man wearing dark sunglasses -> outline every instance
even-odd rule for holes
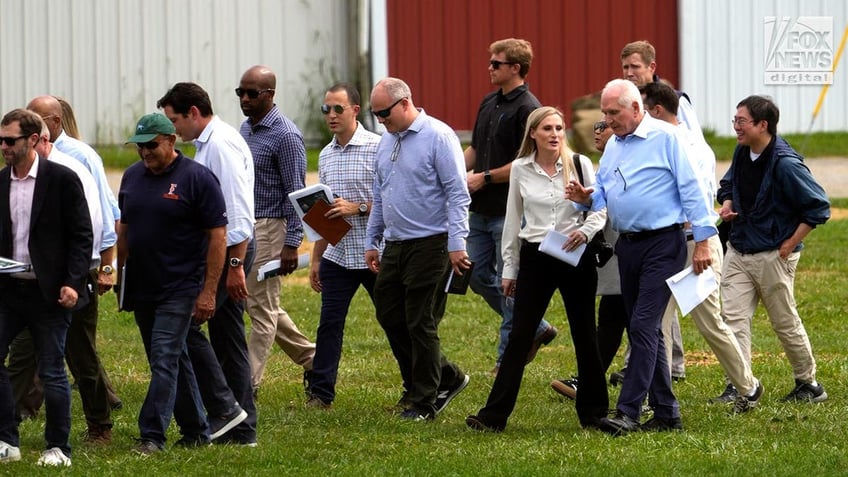
[[[201,330],[202,321],[196,319],[189,331],[187,343],[203,401],[209,416],[210,438],[217,443],[249,444],[256,443],[256,411],[253,398],[252,377],[248,355],[244,321],[244,301],[247,296],[246,274],[251,270],[254,254],[253,230],[254,226],[254,163],[249,147],[238,131],[215,115],[208,93],[196,83],[182,82],[174,85],[156,104],[174,125],[177,134],[185,141],[193,141],[196,147],[195,161],[210,169],[219,180],[227,208],[227,249],[225,262],[217,292],[214,316],[207,323],[209,339]],[[178,393],[185,391],[178,386]]]
[[[469,198],[461,147],[455,132],[450,127],[414,106],[410,87],[398,78],[385,78],[377,83],[371,93],[371,109],[387,130],[377,147],[374,195],[365,238],[365,261],[369,269],[377,275],[374,287],[374,296],[377,318],[387,335],[389,343],[398,362],[405,389],[400,405],[404,408],[400,417],[412,421],[432,420],[468,383],[469,377],[442,354],[438,334],[438,326],[444,313],[446,301],[445,285],[449,273],[468,273],[470,262],[465,251],[465,242],[468,232],[467,218]],[[381,257],[380,250],[383,238],[386,242]]]
[[[45,450],[37,461],[40,466],[70,466],[71,394],[64,363],[65,340],[71,320],[71,312],[86,305],[90,297],[85,289],[92,256],[93,240],[92,226],[81,182],[70,169],[40,157],[34,148],[39,141],[43,123],[37,114],[23,109],[17,109],[5,114],[0,122],[0,148],[7,166],[0,173],[0,252],[5,257],[30,266],[27,270],[0,276],[0,362],[4,362],[8,353],[8,344],[24,329],[28,329],[33,337],[46,401],[46,418],[44,424]],[[21,459],[18,424],[14,417],[11,386],[3,369],[4,379],[0,380],[0,455],[0,464]]]
[[[468,251],[470,259],[474,264],[470,285],[471,289],[485,300],[492,310],[501,317],[500,336],[493,375],[497,373],[512,327],[512,305],[502,294],[501,277],[503,262],[501,255],[501,238],[505,214],[511,165],[520,146],[528,114],[542,105],[530,91],[525,81],[534,55],[530,42],[522,39],[509,38],[493,42],[489,47],[490,57],[488,70],[491,84],[499,88],[484,97],[479,108],[470,144],[464,152],[468,187],[471,197],[469,224]],[[558,331],[543,318],[538,328],[528,359],[532,360],[541,345],[551,343]]]
[[[302,134],[294,123],[282,114],[274,102],[276,79],[274,72],[266,66],[257,65],[248,69],[241,77],[238,89],[240,106],[247,119],[241,124],[240,131],[253,154],[255,179],[254,189],[256,254],[253,268],[247,276],[248,295],[246,307],[252,323],[248,344],[254,394],[258,393],[271,347],[276,342],[295,364],[304,368],[304,383],[312,368],[315,346],[300,331],[280,304],[281,280],[279,276],[258,280],[258,270],[269,261],[280,259],[282,275],[288,275],[296,270],[298,258],[297,250],[303,240],[303,226],[287,195],[304,187],[306,170],[306,152]]]
[[[176,131],[171,121],[162,114],[153,113],[141,117],[129,142],[136,144],[141,161],[130,166],[124,173],[119,190],[119,199],[122,215],[118,231],[118,267],[122,310],[133,311],[149,362],[151,378],[138,420],[140,438],[134,451],[146,456],[160,451],[165,447],[166,434],[175,406],[179,406],[180,426],[184,444],[191,445],[209,441],[209,427],[186,343],[192,320],[208,321],[215,312],[217,291],[226,256],[226,205],[218,179],[209,169],[188,158],[175,148]]]

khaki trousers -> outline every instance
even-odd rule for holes
[[[309,341],[299,330],[288,314],[280,305],[281,280],[279,276],[257,281],[258,269],[268,262],[278,258],[286,237],[286,219],[262,218],[256,221],[255,230],[256,257],[251,271],[247,278],[247,285],[249,296],[246,301],[246,308],[251,320],[251,329],[248,341],[248,349],[254,389],[258,388],[263,378],[266,362],[272,346],[275,341],[294,363],[303,367],[307,371],[311,370],[316,345]]]
[[[778,250],[766,251],[752,254],[741,254],[729,244],[723,270],[722,290],[724,319],[734,333],[746,360],[750,367],[751,359],[751,327],[753,316],[759,301],[763,303],[768,315],[771,325],[776,334],[793,369],[794,378],[806,384],[815,380],[816,366],[809,339],[798,313],[794,295],[794,278],[797,265],[800,258],[800,252],[791,253],[786,260],[780,258]]]
[[[749,395],[755,391],[756,383],[751,370],[750,361],[743,354],[739,343],[732,330],[722,319],[720,297],[721,293],[719,287],[689,314],[698,330],[713,351],[730,382],[744,395]],[[719,284],[723,285],[722,275],[723,261],[723,254],[720,239],[715,235],[708,239],[712,263],[711,267]],[[663,320],[663,331],[666,332],[666,319],[670,313],[674,316],[677,312],[676,300],[672,297]],[[687,259],[686,266],[691,265],[695,246],[695,241],[688,241],[687,246]]]

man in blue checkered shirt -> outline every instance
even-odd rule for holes
[[[346,316],[352,299],[361,285],[373,300],[373,291],[376,275],[368,269],[364,259],[366,229],[373,196],[376,149],[381,137],[365,129],[357,119],[361,108],[359,91],[349,83],[338,83],[327,89],[321,110],[329,130],[334,133],[333,140],[322,149],[319,158],[319,179],[322,184],[328,185],[336,199],[326,217],[331,218],[342,217],[353,226],[338,243],[333,245],[324,240],[317,241],[313,249],[310,270],[310,284],[316,292],[322,293],[321,315],[316,338],[316,351],[309,380],[307,407],[329,409],[335,397],[335,386],[341,354]]]
[[[305,186],[306,155],[302,134],[293,122],[281,114],[274,102],[276,78],[272,70],[259,64],[250,68],[243,74],[236,92],[243,112],[247,118],[241,125],[240,132],[248,144],[254,159],[255,232],[256,254],[253,268],[247,278],[248,289],[247,310],[252,322],[248,348],[252,372],[252,382],[255,395],[261,382],[270,348],[275,340],[293,361],[304,368],[306,376],[311,371],[315,347],[300,331],[280,305],[280,277],[275,277],[257,281],[258,270],[269,261],[279,258],[283,275],[288,275],[297,268],[297,250],[303,239],[302,224],[288,198],[288,194]]]

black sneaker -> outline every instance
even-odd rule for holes
[[[137,443],[133,448],[133,452],[142,456],[147,456],[155,454],[164,450],[160,446],[152,441],[144,439],[137,439]]]
[[[734,402],[732,414],[739,414],[744,413],[755,408],[763,394],[764,389],[762,383],[758,381],[754,394],[750,397],[738,394]]]
[[[794,389],[786,396],[781,400],[785,402],[801,402],[818,403],[827,400],[828,396],[821,384],[814,385],[802,382],[796,379],[795,381],[796,385]]]
[[[711,403],[725,404],[734,403],[739,394],[736,388],[731,384],[727,384],[726,388],[722,394],[714,398],[710,399]]]
[[[229,415],[218,417],[208,416],[208,421],[210,429],[210,440],[214,441],[222,436],[245,420],[247,417],[247,413],[240,405],[236,404],[234,409]]]
[[[435,418],[435,414],[430,411],[422,411],[413,407],[405,410],[400,414],[400,418],[408,421],[415,422],[431,421]]]
[[[578,377],[572,377],[571,379],[555,380],[550,383],[551,388],[563,396],[570,399],[575,400],[576,398],[578,386]]]
[[[623,435],[640,430],[640,424],[638,420],[634,419],[620,411],[617,411],[615,417],[604,417],[599,420],[599,427],[601,431],[616,436]]]
[[[622,384],[624,380],[627,368],[622,368],[621,370],[611,373],[609,380],[610,385],[614,386],[618,386]]]
[[[175,446],[185,448],[194,448],[206,446],[211,446],[211,441],[201,436],[184,436],[177,440],[174,444]]]
[[[657,432],[680,431],[683,429],[681,417],[673,418],[665,418],[653,417],[640,426],[640,431]]]
[[[451,388],[440,390],[437,395],[434,405],[435,409],[435,414],[439,414],[446,408],[450,401],[466,388],[471,378],[466,374],[460,382]]]

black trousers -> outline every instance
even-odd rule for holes
[[[581,426],[595,425],[597,420],[607,415],[609,403],[608,393],[597,344],[594,309],[597,274],[593,261],[586,255],[576,268],[538,251],[538,244],[524,242],[520,254],[520,267],[516,283],[513,326],[501,365],[485,407],[479,411],[478,417],[491,427],[504,428],[509,417],[515,406],[525,367],[527,356],[533,341],[536,328],[543,317],[555,290],[559,290],[563,301],[575,350],[580,383],[576,400],[576,409]]]

